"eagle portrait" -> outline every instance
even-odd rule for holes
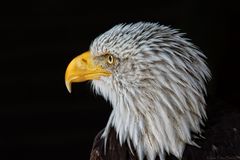
[[[119,24],[97,37],[91,44],[89,50],[78,56],[71,61],[66,69],[65,78],[66,87],[71,93],[71,84],[76,82],[91,81],[91,85],[95,93],[103,96],[105,100],[110,102],[112,109],[108,122],[103,130],[99,132],[94,141],[90,157],[90,160],[153,160],[157,159],[164,160],[170,155],[177,159],[182,159],[184,151],[187,145],[201,148],[194,140],[196,138],[203,138],[202,134],[202,127],[207,119],[206,108],[206,97],[207,93],[206,84],[211,78],[211,73],[206,61],[206,57],[197,46],[192,43],[188,38],[185,38],[185,34],[176,29],[156,23],[146,22],[138,22],[127,24]]]

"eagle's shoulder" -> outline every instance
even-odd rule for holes
[[[226,160],[229,159],[236,160],[240,159],[240,146],[239,148],[240,140],[240,124],[239,122],[240,118],[240,114],[238,106],[235,106],[225,102],[221,102],[218,99],[218,104],[212,104],[207,106],[207,113],[209,117],[205,125],[203,134],[201,135],[205,138],[198,138],[194,140],[200,147],[200,148],[188,145],[187,145],[185,150],[183,156],[182,160],[195,159],[195,160],[218,159]]]
[[[103,152],[104,154],[103,150],[104,152],[103,148],[104,149],[103,147],[104,143],[102,138],[101,137],[101,136],[103,132],[103,130],[99,132],[96,136],[94,140],[90,156],[90,160],[104,160],[104,156]]]
[[[102,134],[104,130],[101,130],[96,136],[94,140],[90,156],[90,160],[131,160],[137,160],[139,159],[135,156],[134,156],[135,154],[131,152],[130,148],[128,147],[127,143],[120,145],[118,138],[117,140],[117,135],[115,130],[112,127],[108,135],[106,146],[106,150],[104,153],[104,143],[105,141],[103,137],[102,139]]]

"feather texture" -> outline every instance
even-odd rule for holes
[[[133,24],[119,24],[95,39],[92,43],[90,49],[93,57],[99,57],[107,53],[114,55],[118,62],[114,67],[108,68],[113,74],[109,77],[102,77],[98,80],[93,80],[92,85],[95,92],[103,96],[106,100],[111,102],[113,109],[107,125],[102,135],[106,145],[111,126],[116,130],[116,134],[121,145],[130,141],[139,159],[141,160],[145,157],[149,160],[153,160],[158,156],[164,160],[165,153],[172,154],[181,160],[186,144],[194,145],[192,138],[191,132],[201,133],[201,126],[206,118],[205,105],[206,105],[204,97],[206,93],[205,82],[211,78],[210,72],[205,62],[206,58],[200,50],[187,39],[177,30],[155,23],[148,23],[140,22]]]

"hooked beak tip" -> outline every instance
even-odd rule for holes
[[[65,84],[67,89],[70,94],[71,92],[71,82],[66,81]]]

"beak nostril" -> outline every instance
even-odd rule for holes
[[[86,63],[87,63],[87,60],[86,59],[82,59],[83,62]]]

